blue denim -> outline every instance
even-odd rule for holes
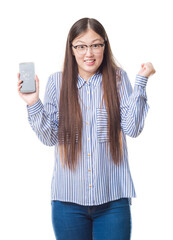
[[[130,199],[126,198],[121,198],[121,199],[113,201],[103,204],[96,206],[84,206],[69,202],[56,201],[52,201],[52,221],[55,235],[57,240],[130,240],[131,232],[131,220]]]

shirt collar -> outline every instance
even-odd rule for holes
[[[96,87],[100,82],[101,84],[102,78],[102,74],[98,72],[96,73],[86,81],[87,80],[84,80],[78,73],[78,80],[77,87],[80,88],[84,85],[86,84],[93,85],[91,86]]]

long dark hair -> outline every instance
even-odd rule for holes
[[[102,73],[103,95],[103,99],[105,103],[108,115],[108,135],[110,146],[110,150],[113,161],[116,164],[121,163],[122,155],[121,129],[120,124],[121,120],[120,113],[119,92],[118,94],[117,81],[121,80],[120,70],[114,60],[109,41],[108,37],[104,28],[96,19],[88,18],[82,18],[75,23],[71,28],[68,35],[65,54],[64,65],[62,76],[62,82],[60,94],[59,111],[59,121],[58,138],[61,157],[61,160],[64,165],[69,167],[70,170],[74,169],[77,164],[82,148],[82,115],[80,106],[79,102],[79,98],[77,85],[78,77],[78,67],[74,56],[72,52],[72,41],[78,36],[82,33],[86,32],[90,28],[98,34],[105,40],[105,44],[104,55],[102,63],[98,70]]]

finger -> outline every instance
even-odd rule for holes
[[[141,70],[142,72],[146,70],[146,64],[144,63],[142,64],[141,65]]]
[[[18,86],[20,86],[23,81],[21,80],[20,79],[17,83]]]
[[[156,69],[155,71],[154,67],[152,73],[155,74],[156,73]]]
[[[20,80],[20,73],[17,73],[18,80]]]
[[[40,89],[39,88],[39,79],[37,75],[35,75],[36,86],[36,90]]]
[[[36,76],[35,74],[35,80],[38,81],[39,81],[37,74]]]
[[[20,86],[22,85],[18,86],[18,91],[20,94],[20,90],[22,86]]]

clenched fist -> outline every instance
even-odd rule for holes
[[[156,72],[152,64],[153,63],[148,62],[141,65],[141,67],[140,72],[139,70],[138,75],[144,76],[145,77],[149,77],[155,73]]]

